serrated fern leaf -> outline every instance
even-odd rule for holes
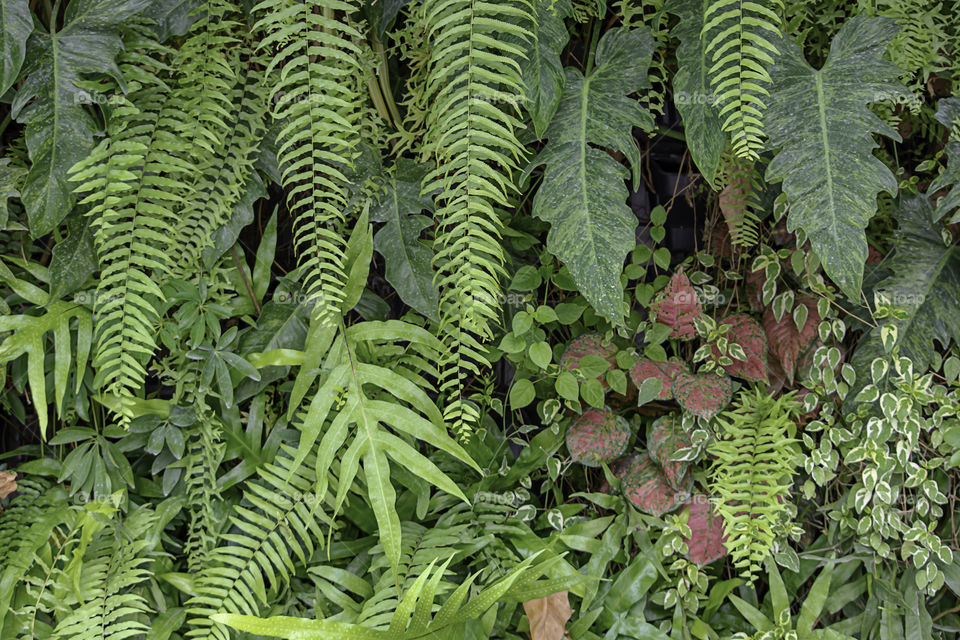
[[[705,11],[701,37],[707,43],[703,52],[710,58],[708,72],[723,129],[730,134],[734,151],[740,157],[756,159],[763,144],[763,114],[771,78],[769,72],[777,52],[775,42],[781,37],[779,12],[783,9],[781,0],[712,0]]]
[[[498,321],[504,258],[500,240],[502,224],[496,208],[508,206],[508,193],[514,189],[510,175],[524,151],[513,131],[522,125],[517,117],[523,97],[523,78],[518,62],[525,54],[517,41],[528,39],[529,5],[485,2],[481,0],[424,0],[419,13],[425,23],[430,52],[424,95],[429,108],[423,151],[435,159],[437,168],[424,177],[423,192],[437,192],[435,251],[436,279],[440,298],[441,334],[445,343],[441,391],[449,396],[444,415],[457,433],[467,434],[478,417],[476,407],[462,396],[468,378],[487,365],[481,343],[493,337],[493,325]]]
[[[346,276],[344,272],[344,215],[348,194],[344,166],[351,161],[354,147],[359,138],[358,124],[360,96],[348,76],[359,73],[357,60],[360,50],[356,43],[363,37],[347,20],[358,8],[353,0],[281,0],[267,0],[254,7],[254,12],[261,16],[255,28],[266,34],[259,47],[274,53],[264,75],[274,81],[270,88],[274,119],[285,121],[277,140],[282,181],[287,194],[287,206],[295,221],[294,244],[306,277],[305,289],[307,296],[317,302],[316,312],[329,322],[338,315]]]
[[[881,57],[898,28],[888,19],[858,16],[846,22],[832,42],[826,64],[819,70],[812,69],[797,46],[785,39],[774,72],[775,83],[770,97],[771,103],[764,117],[771,148],[779,150],[766,171],[766,181],[782,181],[789,209],[787,230],[803,229],[827,274],[849,298],[859,300],[867,247],[864,229],[877,210],[877,193],[883,190],[895,195],[898,187],[895,176],[873,152],[877,145],[873,133],[880,133],[898,141],[901,136],[869,110],[867,104],[905,93],[905,89],[897,83],[899,69]]]

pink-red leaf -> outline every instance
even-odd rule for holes
[[[602,462],[611,462],[625,452],[629,440],[630,428],[627,422],[608,408],[601,409],[592,409],[587,411],[573,421],[566,434],[566,444],[573,460],[590,467],[597,467]]]
[[[714,509],[707,496],[700,494],[694,494],[687,503],[688,523],[691,533],[691,537],[685,540],[688,550],[688,559],[698,565],[703,566],[721,558],[728,553],[725,544],[727,537],[724,532],[724,523],[722,517]]]
[[[699,374],[694,374],[683,372],[676,377],[673,387],[673,393],[677,401],[684,410],[703,418],[710,418],[718,414],[730,401],[733,391],[733,382],[729,377],[713,373]]]
[[[730,344],[738,344],[747,356],[746,360],[733,359],[733,363],[724,367],[725,371],[730,375],[752,382],[767,382],[768,378],[767,363],[768,341],[763,329],[754,319],[744,314],[734,314],[721,321],[721,325],[729,325],[726,336]],[[719,350],[714,346],[714,357],[719,356]]]
[[[802,369],[803,363],[816,348],[819,340],[818,329],[821,320],[816,299],[806,296],[799,296],[797,303],[806,306],[808,313],[802,330],[798,331],[791,313],[785,313],[778,323],[771,306],[765,309],[763,317],[763,327],[768,338],[771,352],[780,363],[789,384],[793,383],[797,371]]]
[[[602,336],[598,333],[591,332],[580,335],[569,342],[560,361],[560,366],[567,370],[578,369],[582,359],[586,356],[591,355],[601,357],[609,363],[608,370],[616,367],[616,357],[617,349],[615,345],[604,343]],[[603,386],[607,387],[605,377],[602,373],[598,378]]]
[[[647,444],[649,456],[660,466],[670,485],[675,488],[679,488],[689,465],[687,461],[672,461],[671,458],[678,450],[689,447],[692,443],[689,435],[682,425],[681,415],[673,413],[659,418],[649,426],[647,434]]]
[[[681,270],[676,273],[663,291],[658,294],[651,307],[657,321],[672,328],[669,337],[684,340],[692,340],[696,334],[693,320],[702,314],[702,307],[697,295],[685,274]]]
[[[686,494],[673,488],[661,470],[646,453],[641,453],[628,459],[613,472],[621,479],[621,484],[625,497],[640,510],[654,516],[660,516],[680,506]]]
[[[663,400],[669,400],[673,399],[672,388],[674,379],[679,373],[687,370],[685,363],[678,360],[673,360],[666,362],[657,362],[648,358],[642,358],[630,369],[630,376],[635,386],[639,389],[645,380],[651,378],[658,378],[661,382],[661,390],[656,399]]]

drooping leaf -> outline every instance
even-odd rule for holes
[[[800,296],[797,300],[797,305],[803,305],[808,311],[802,330],[798,331],[793,314],[784,314],[779,323],[772,308],[768,306],[764,311],[763,325],[770,347],[770,352],[780,364],[789,384],[792,384],[796,373],[801,369],[818,342],[818,327],[820,322],[817,301],[809,296]]]
[[[566,444],[573,460],[589,467],[597,467],[603,462],[610,463],[625,452],[630,436],[630,428],[626,420],[608,408],[588,410],[572,422],[566,434]]]
[[[541,165],[546,165],[543,181],[534,198],[533,214],[551,225],[547,240],[547,249],[567,266],[577,287],[598,313],[617,325],[622,322],[624,313],[620,277],[626,254],[635,247],[636,218],[626,203],[629,193],[624,182],[629,172],[602,148],[623,152],[632,167],[634,183],[638,182],[641,165],[639,151],[631,135],[633,126],[649,130],[653,127],[652,115],[628,94],[650,85],[647,73],[653,49],[653,41],[648,30],[615,28],[607,31],[599,41],[593,70],[585,78],[578,69],[566,68],[566,86],[558,109],[545,134],[549,142],[527,168],[526,173]]]
[[[567,371],[581,368],[581,363],[586,356],[594,356],[593,360],[599,364],[604,359],[609,365],[605,370],[600,372],[597,377],[603,387],[607,386],[604,373],[608,370],[616,367],[616,349],[614,345],[604,343],[603,338],[600,334],[591,332],[582,334],[568,343],[560,362],[560,366]]]
[[[18,78],[25,56],[27,40],[33,29],[33,23],[28,0],[0,0],[0,95],[5,94]]]
[[[529,621],[530,635],[531,640],[563,640],[566,632],[566,624],[573,612],[570,606],[568,591],[564,590],[544,597],[523,602],[523,607]]]
[[[651,310],[658,322],[671,327],[670,337],[682,340],[692,340],[696,334],[694,319],[702,315],[702,307],[697,295],[688,278],[682,271],[678,270],[672,277],[665,289],[660,292],[651,306]]]
[[[800,48],[788,39],[782,40],[782,50],[773,72],[774,83],[764,121],[770,147],[778,151],[766,171],[767,181],[782,181],[789,206],[787,230],[804,229],[827,274],[850,299],[858,300],[868,251],[864,229],[877,210],[876,199],[880,190],[896,195],[898,184],[892,172],[872,151],[878,146],[873,134],[878,133],[899,141],[899,134],[867,108],[870,103],[903,95],[907,92],[897,81],[899,68],[883,59],[884,51],[899,28],[891,20],[858,15],[845,22],[831,44],[829,55],[822,69],[816,70],[806,61]]]
[[[642,452],[624,461],[614,472],[621,480],[621,486],[626,498],[640,510],[651,515],[658,517],[681,506],[683,498],[683,492],[678,491],[672,487],[658,465],[648,456],[646,452]]]
[[[682,372],[675,379],[673,387],[673,393],[677,401],[684,410],[703,418],[710,418],[718,414],[730,401],[733,391],[733,382],[729,377],[713,373],[697,374]]]
[[[405,303],[432,319],[438,320],[438,296],[433,280],[434,272],[432,267],[433,249],[419,238],[422,230],[432,223],[431,219],[422,215],[421,211],[432,211],[434,207],[433,199],[427,194],[421,194],[420,183],[426,172],[408,159],[399,159],[395,175],[388,181],[386,191],[372,204],[370,212],[372,221],[385,223],[374,235],[374,247],[385,259],[385,277]]]
[[[746,356],[746,360],[738,360],[732,357],[733,363],[724,367],[727,374],[743,379],[749,382],[766,382],[768,378],[767,371],[767,364],[768,344],[766,335],[757,321],[744,314],[735,314],[722,320],[720,324],[729,326],[726,336],[730,344],[736,344],[740,346]],[[719,356],[719,350],[714,346],[714,354]]]
[[[681,415],[674,413],[660,417],[649,425],[647,433],[647,444],[649,457],[660,466],[669,484],[674,488],[679,488],[689,465],[687,461],[672,461],[671,456],[681,449],[691,446],[690,436],[683,426]]]
[[[702,494],[693,494],[686,505],[688,514],[687,523],[692,535],[685,540],[688,550],[687,556],[690,561],[703,566],[721,558],[727,554],[725,544],[727,537],[724,531],[724,522],[722,517],[716,513],[707,496]]]
[[[941,98],[937,104],[936,119],[950,131],[949,137],[944,150],[947,155],[947,166],[940,175],[935,178],[928,188],[927,193],[932,195],[941,190],[950,190],[938,202],[936,213],[937,219],[941,219],[960,205],[960,97]],[[955,214],[948,220],[951,224],[960,221],[960,215]]]
[[[937,356],[937,342],[945,349],[952,340],[960,342],[960,315],[956,312],[960,297],[960,246],[945,243],[942,235],[943,225],[932,222],[934,208],[925,196],[917,195],[902,201],[896,214],[898,226],[893,243],[893,255],[884,263],[890,268],[890,275],[876,286],[875,292],[884,296],[901,312],[899,317],[885,319],[880,327],[873,329],[862,338],[855,349],[851,362],[857,373],[858,387],[870,380],[870,366],[874,359],[884,354],[881,332],[883,326],[891,324],[897,328],[896,340],[892,347],[911,361],[917,371],[926,371]],[[854,390],[847,397],[852,400],[858,391]]]
[[[640,388],[644,381],[650,378],[655,378],[661,381],[661,390],[656,399],[663,400],[673,400],[672,386],[675,378],[680,372],[687,371],[687,365],[681,360],[671,360],[667,362],[657,362],[648,358],[642,358],[630,369],[630,378],[636,387]]]
[[[560,54],[569,40],[569,34],[564,24],[564,18],[570,15],[572,9],[569,0],[536,0],[535,5],[535,18],[532,22],[531,31],[535,37],[528,41],[527,57],[521,64],[527,108],[531,116],[537,136],[542,137],[558,108],[566,80],[560,58]]]
[[[68,180],[68,170],[91,152],[97,125],[86,109],[98,97],[79,88],[76,83],[86,74],[108,73],[123,86],[123,79],[114,61],[123,44],[116,32],[117,26],[149,5],[151,0],[76,0],[67,6],[62,30],[50,32],[33,32],[27,44],[30,52],[23,69],[25,79],[11,106],[13,118],[26,125],[26,142],[32,164],[22,190],[22,200],[27,210],[30,232],[35,237],[45,235],[54,229],[70,211],[75,201],[73,187]]]
[[[711,0],[674,0],[666,7],[680,19],[671,33],[681,40],[676,53],[679,66],[673,78],[674,102],[683,120],[685,137],[692,159],[708,184],[712,184],[716,175],[726,140],[718,114],[708,73],[706,42],[701,36],[704,14]]]

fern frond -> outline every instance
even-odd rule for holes
[[[795,472],[797,454],[792,434],[788,432],[801,406],[791,392],[775,400],[760,389],[741,393],[734,409],[725,412],[716,420],[719,428],[716,442],[709,449],[716,459],[710,473],[711,494],[718,496],[714,504],[723,519],[725,532],[728,537],[726,545],[732,556],[734,565],[748,581],[762,566],[762,562],[769,554],[777,538],[776,529],[790,512],[789,494],[792,476]]]
[[[91,205],[96,245],[102,270],[95,304],[97,343],[95,359],[96,385],[120,398],[120,423],[129,423],[128,402],[142,386],[146,375],[145,362],[156,350],[154,327],[163,295],[157,283],[170,272],[168,259],[169,229],[176,227],[176,211],[185,196],[184,178],[192,173],[192,165],[185,160],[185,146],[177,135],[177,106],[170,98],[170,87],[160,78],[166,67],[159,59],[168,52],[143,36],[122,57],[120,68],[128,84],[128,93],[110,114],[106,137],[86,159],[76,164],[70,179],[81,183],[75,191],[88,194],[81,202]]]
[[[253,12],[262,16],[254,28],[266,34],[259,47],[275,52],[264,74],[274,80],[271,86],[273,117],[285,123],[278,136],[278,157],[289,210],[295,220],[294,245],[305,273],[305,290],[308,298],[316,301],[315,313],[329,321],[338,314],[346,277],[344,270],[344,211],[348,195],[344,166],[352,160],[354,146],[358,140],[359,96],[356,83],[346,79],[359,72],[358,64],[360,32],[347,21],[358,7],[354,0],[266,0],[256,5]]]
[[[755,162],[735,157],[727,157],[719,172],[719,177],[724,185],[719,195],[719,205],[730,234],[731,242],[736,245],[747,247],[755,246],[759,240],[759,230],[760,216],[758,209],[757,194],[762,187],[760,176],[761,172],[757,170]]]
[[[187,559],[187,566],[190,573],[197,573],[207,561],[210,552],[216,547],[216,534],[221,528],[213,503],[220,498],[217,482],[217,470],[223,457],[224,445],[220,437],[221,426],[215,420],[202,406],[190,440],[190,449],[187,456],[184,481],[185,485],[186,509],[189,519],[186,538],[183,549]]]
[[[710,58],[709,75],[724,130],[730,134],[735,155],[756,160],[764,138],[762,118],[768,93],[766,86],[771,82],[769,71],[777,51],[774,41],[781,37],[779,15],[782,10],[782,0],[711,0],[709,7],[705,10],[702,36],[707,42],[706,53]]]
[[[437,167],[424,178],[423,193],[436,192],[438,228],[434,242],[441,315],[441,333],[445,343],[444,374],[440,388],[449,398],[444,417],[458,434],[468,433],[478,416],[476,408],[462,396],[468,378],[487,365],[482,342],[491,339],[499,314],[504,255],[500,242],[502,223],[496,208],[509,206],[507,195],[514,188],[510,177],[524,151],[513,131],[522,125],[516,116],[523,97],[522,73],[517,61],[524,55],[522,46],[506,39],[511,37],[522,43],[530,34],[524,26],[531,18],[529,5],[485,2],[481,0],[424,0],[421,8],[431,52],[424,92],[430,105],[423,151],[435,158]]]

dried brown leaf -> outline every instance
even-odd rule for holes
[[[16,472],[0,471],[0,499],[4,499],[17,490],[16,477]]]
[[[568,591],[564,590],[545,597],[524,602],[523,606],[529,622],[531,640],[562,640],[566,634],[565,625],[572,615],[572,610],[569,604]]]

